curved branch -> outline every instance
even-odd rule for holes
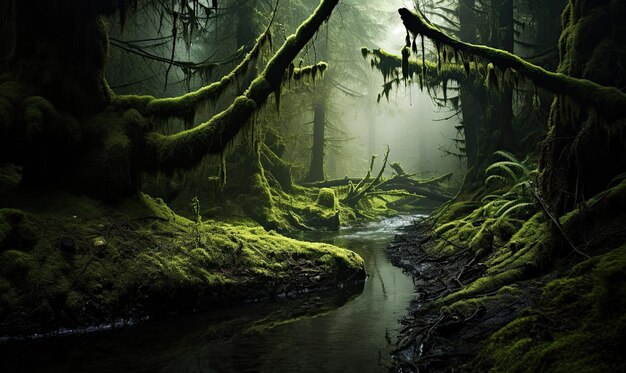
[[[511,53],[501,50],[480,45],[469,44],[452,38],[441,31],[422,16],[402,7],[398,11],[405,27],[415,35],[423,35],[438,43],[447,45],[457,50],[487,59],[502,70],[513,69],[534,82],[538,86],[559,95],[565,95],[571,97],[579,102],[594,107],[601,115],[610,120],[626,117],[626,94],[614,87],[604,86],[589,80],[576,78],[560,73],[550,72],[523,59]]]
[[[311,39],[325,20],[330,16],[338,0],[320,0],[320,4],[311,16],[300,25],[295,34],[288,37],[280,48],[268,63],[265,69],[251,84],[247,91],[242,95],[236,98],[229,108],[206,122],[192,129],[168,136],[153,132],[147,134],[145,151],[147,158],[146,166],[148,170],[160,169],[168,172],[176,169],[189,168],[197,164],[208,154],[216,154],[222,152],[224,148],[246,124],[257,108],[263,105],[270,93],[279,91],[287,69],[300,51]]]
[[[126,108],[135,108],[144,115],[158,117],[162,119],[179,118],[189,122],[193,120],[197,109],[202,103],[207,101],[216,100],[239,75],[246,72],[250,65],[258,56],[263,46],[271,40],[270,29],[273,23],[274,17],[272,17],[266,29],[257,39],[252,49],[248,52],[244,58],[231,72],[224,76],[218,81],[194,91],[178,97],[163,98],[159,99],[152,96],[124,95],[114,96],[112,104]]]

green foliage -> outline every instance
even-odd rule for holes
[[[415,37],[422,36],[428,37],[438,45],[444,45],[453,49],[456,55],[460,53],[469,56],[481,57],[502,70],[514,69],[516,73],[527,78],[532,81],[538,86],[546,89],[556,94],[568,96],[580,102],[584,102],[593,106],[601,115],[610,120],[623,118],[626,107],[626,95],[615,86],[601,85],[591,80],[578,78],[560,73],[550,72],[521,58],[514,54],[502,50],[481,45],[468,44],[447,35],[441,29],[434,25],[422,15],[411,11],[403,7],[399,12],[405,26]],[[576,27],[572,30],[566,30],[565,35],[578,36],[582,37],[580,31],[583,27]],[[565,46],[561,46],[561,55],[567,51],[571,54],[578,53]],[[491,74],[490,83],[495,83],[496,74]],[[563,40],[571,40],[569,36],[560,38]],[[622,21],[616,20],[616,24]]]
[[[465,82],[468,78],[468,74],[470,67],[468,64],[468,72],[461,66],[453,64],[448,64],[441,66],[434,62],[426,60],[418,61],[409,59],[410,55],[410,49],[405,47],[402,51],[401,57],[389,53],[381,49],[370,50],[364,47],[360,49],[362,55],[366,60],[369,56],[372,69],[377,69],[383,77],[383,91],[378,97],[378,102],[383,95],[388,99],[390,91],[395,87],[399,86],[401,78],[406,82],[410,80],[419,82],[421,89],[425,86],[430,89],[435,88],[441,85],[444,91],[444,95],[447,95],[446,88],[449,80],[453,80],[459,82]],[[475,74],[475,63],[470,66]]]
[[[496,218],[503,219],[510,217],[525,219],[536,211],[535,204],[535,198],[532,190],[535,186],[538,173],[537,169],[531,169],[527,161],[525,162],[518,160],[515,156],[510,153],[502,151],[498,151],[494,154],[503,159],[492,164],[486,169],[487,176],[485,182],[488,186],[492,185],[498,188],[496,192],[485,196],[482,200],[484,207],[485,213]]]

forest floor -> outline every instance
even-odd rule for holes
[[[137,319],[149,314],[172,312],[189,312],[248,301],[256,301],[323,289],[360,285],[365,279],[363,261],[356,253],[327,244],[300,242],[250,223],[246,225],[204,220],[193,221],[175,214],[162,200],[141,194],[110,205],[62,191],[46,190],[25,190],[18,188],[19,174],[17,169],[4,168],[0,182],[0,335],[21,335],[114,322],[121,319]]]
[[[626,181],[587,201],[586,205],[560,219],[560,224],[574,242],[586,242],[576,251],[558,244],[563,239],[550,226],[541,211],[524,220],[485,219],[480,204],[453,201],[397,237],[388,250],[394,264],[402,267],[413,276],[417,293],[407,316],[401,321],[403,327],[395,357],[398,370],[438,372],[453,370],[525,372],[529,371],[578,372],[626,371],[626,360],[623,353],[623,342],[626,338],[626,234],[624,227],[626,204]]]

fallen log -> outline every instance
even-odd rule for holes
[[[313,182],[304,182],[300,183],[301,186],[308,187],[324,188],[346,186],[350,184],[350,183],[355,184],[359,183],[363,178],[352,178],[346,177],[341,179],[333,179],[321,181]]]
[[[432,200],[444,202],[452,198],[452,196],[439,188],[436,188],[437,184],[442,182],[450,178],[452,174],[445,175],[425,180],[418,180],[405,176],[395,176],[389,179],[384,180],[376,189],[387,191],[398,190],[404,190],[408,192],[423,196]],[[319,188],[348,186],[350,184],[358,184],[363,178],[346,178],[340,179],[334,179],[317,182],[306,183],[299,184],[306,187],[315,187]]]

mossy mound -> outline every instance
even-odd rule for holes
[[[142,195],[126,199],[115,205],[106,205],[84,197],[49,192],[39,198],[33,193],[16,192],[0,200],[1,205],[12,207],[0,209],[0,334],[7,335],[47,331],[62,327],[77,327],[111,321],[115,319],[139,317],[151,313],[192,311],[245,301],[293,295],[303,291],[344,286],[362,282],[365,274],[362,259],[355,253],[331,245],[302,242],[287,238],[258,226],[245,226],[212,221],[194,222],[173,213],[161,200]]]
[[[338,209],[339,204],[337,198],[333,189],[327,188],[321,188],[317,197],[316,204],[321,207],[329,208],[334,209]]]

